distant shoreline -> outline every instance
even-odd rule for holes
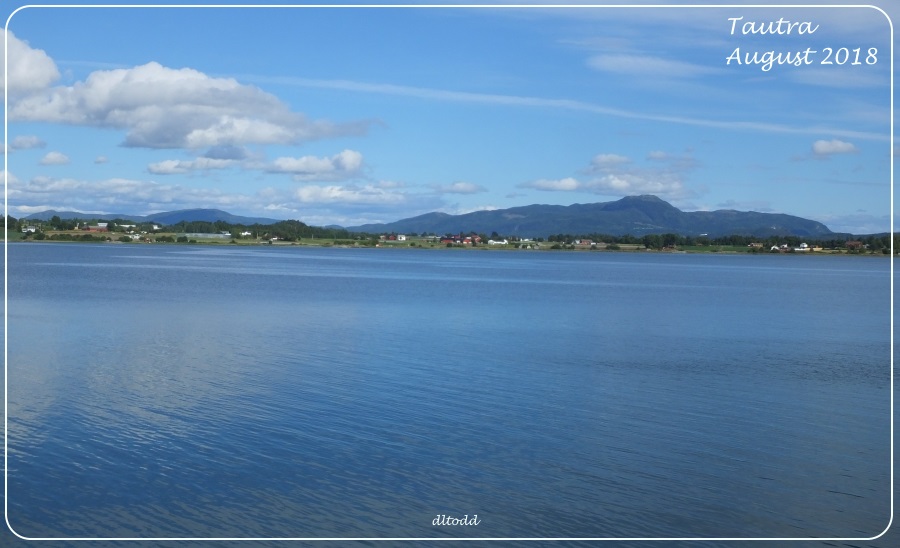
[[[646,253],[670,255],[691,254],[761,255],[840,256],[892,257],[888,254],[869,251],[855,252],[844,249],[828,249],[816,251],[752,251],[744,247],[720,245],[692,246],[687,249],[677,247],[673,249],[654,249],[630,245],[619,245],[617,249],[572,245],[568,246],[542,242],[537,247],[535,242],[524,242],[524,244],[532,244],[532,248],[516,247],[512,244],[500,245],[447,245],[435,243],[424,243],[417,241],[406,243],[392,243],[382,242],[376,245],[366,245],[309,240],[295,242],[232,240],[203,240],[183,242],[153,241],[142,241],[126,242],[96,238],[91,240],[73,239],[69,240],[49,239],[36,240],[20,238],[4,239],[4,243],[21,244],[42,244],[46,243],[69,244],[81,244],[85,243],[133,246],[171,246],[175,247],[194,246],[242,247],[316,248],[362,249],[393,249],[439,250],[460,252],[467,251],[522,252],[635,253]]]

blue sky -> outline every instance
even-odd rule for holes
[[[872,8],[743,8],[606,8],[224,9],[26,8],[9,19],[7,163],[9,213],[16,217],[47,209],[134,214],[199,207],[218,208],[237,214],[300,220],[313,225],[388,222],[432,211],[458,213],[539,203],[566,204],[611,201],[627,195],[654,194],[685,210],[731,209],[789,213],[822,221],[833,230],[866,233],[890,230],[890,141],[890,25],[884,14]],[[742,34],[744,23],[781,20],[819,25],[812,34]],[[808,49],[810,64],[765,66],[727,60],[738,48],[741,57],[770,51],[791,56]],[[834,64],[823,64],[828,47]],[[7,16],[17,7],[4,2]]]

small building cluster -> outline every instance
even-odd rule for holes
[[[440,243],[448,244],[469,245],[475,245],[479,244],[483,241],[480,236],[473,232],[467,235],[462,233],[451,235],[446,235],[440,238]]]
[[[790,247],[788,244],[774,245],[770,248],[770,252],[802,252],[821,251],[824,249],[821,247],[811,247],[806,243],[802,243],[797,247]],[[762,247],[762,244],[757,245],[751,244],[747,247]]]

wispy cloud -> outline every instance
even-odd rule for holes
[[[446,193],[453,194],[474,194],[488,191],[485,187],[472,183],[459,181],[448,185],[432,185],[432,188],[438,193],[442,194]]]
[[[479,103],[499,106],[552,108],[581,111],[605,116],[738,131],[750,131],[768,133],[803,134],[817,134],[828,133],[840,137],[885,141],[890,139],[886,134],[835,128],[789,126],[784,124],[768,123],[743,120],[722,120],[632,111],[573,99],[478,93],[474,92],[447,90],[381,83],[372,83],[343,80],[312,79],[292,77],[272,77],[246,74],[239,77],[243,80],[264,83],[365,93],[373,93],[441,101]]]
[[[675,60],[639,54],[598,54],[589,58],[587,63],[590,68],[604,72],[622,75],[641,77],[650,77],[656,79],[688,78],[723,72],[721,69]]]
[[[19,150],[39,148],[43,148],[47,145],[43,140],[36,136],[32,135],[16,136],[9,146],[12,149]]]
[[[521,188],[527,188],[544,191],[570,191],[583,190],[584,186],[581,182],[571,177],[560,179],[544,179],[523,183],[518,186]]]

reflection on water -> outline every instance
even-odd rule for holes
[[[421,250],[267,249],[161,246],[21,244],[9,247],[9,518],[18,533],[29,536],[249,537],[621,536],[864,537],[879,534],[887,523],[889,507],[889,263],[854,258],[673,256],[594,253],[429,252]],[[431,526],[437,514],[480,516],[476,528]]]

